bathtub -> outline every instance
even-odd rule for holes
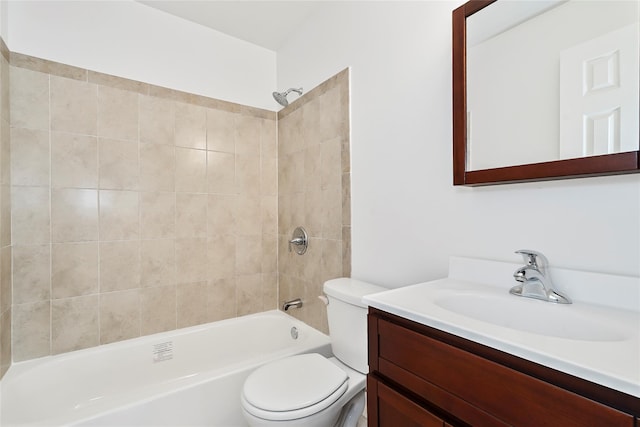
[[[76,426],[244,426],[239,400],[242,385],[246,377],[257,367],[266,362],[294,354],[317,352],[330,357],[331,350],[328,336],[281,312],[276,310],[158,334],[30,361],[14,363],[2,380],[1,426],[71,425]]]

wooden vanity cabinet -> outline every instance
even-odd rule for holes
[[[640,416],[640,399],[447,333],[370,307],[368,322],[369,335],[368,416],[369,426],[393,427],[416,426],[460,427],[465,426],[496,426],[539,427],[543,426],[576,427],[638,427],[636,417]]]

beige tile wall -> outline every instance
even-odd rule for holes
[[[1,77],[3,102],[12,104],[2,109],[2,131],[0,207],[0,335],[0,361],[5,371],[12,359],[19,361],[274,308],[284,300],[303,297],[305,308],[290,313],[327,332],[325,309],[317,298],[326,279],[350,275],[350,202],[348,70],[339,73],[279,113],[279,150],[274,113],[160,88],[13,53],[9,72],[8,50]],[[310,249],[303,258],[287,252],[287,240],[295,226],[304,225],[311,237]]]
[[[11,315],[11,290],[5,291],[7,274],[11,279],[11,253],[13,249],[13,360],[19,361],[269,309],[277,307],[277,243],[278,175],[275,113],[191,95],[12,53],[11,58],[11,175],[3,173],[0,212],[2,300],[1,332],[9,330]],[[2,114],[2,171],[7,170],[9,117]],[[9,196],[11,192],[13,247],[5,231]],[[3,367],[12,340],[1,335]],[[336,238],[340,228],[325,231]],[[2,88],[8,77],[2,73]]]
[[[9,96],[10,77],[9,66],[9,51],[1,38],[0,41],[0,379],[11,365],[12,319],[12,288],[11,283],[12,273],[11,220],[11,187],[10,164],[10,119]]]
[[[350,186],[349,74],[348,68],[328,80],[279,112],[278,117],[278,163],[279,283],[280,302],[302,297],[304,305],[299,309],[293,309],[288,312],[322,331],[328,332],[325,305],[316,297],[322,294],[322,284],[329,279],[339,277],[349,277],[351,268]],[[288,242],[296,226],[304,226],[309,236],[309,248],[303,256],[288,251]]]

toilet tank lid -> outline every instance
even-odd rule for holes
[[[365,307],[368,305],[362,303],[362,297],[372,294],[388,290],[388,289],[377,285],[350,278],[338,278],[336,279],[329,280],[324,283],[324,292],[329,296],[356,306]]]

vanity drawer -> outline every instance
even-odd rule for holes
[[[472,425],[507,425],[537,427],[545,425],[582,427],[587,426],[634,427],[634,419],[631,415],[624,413],[453,346],[385,320],[378,317],[377,356],[374,366],[381,376],[418,393],[423,398],[447,410],[447,405],[456,407],[456,417]]]
[[[367,388],[369,391],[369,396],[375,396],[375,400],[368,400],[368,409],[375,413],[370,413],[369,418],[377,420],[377,424],[381,426],[424,427],[445,427],[445,421],[423,407],[417,404],[373,377],[369,376],[367,383]]]

